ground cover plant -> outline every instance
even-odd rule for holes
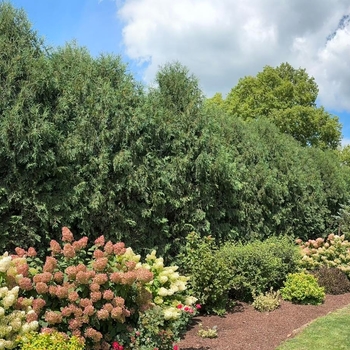
[[[316,350],[320,349],[335,350],[346,350],[350,349],[350,338],[349,334],[350,320],[350,308],[349,306],[336,311],[326,316],[317,319],[310,324],[299,334],[280,345],[276,350]]]
[[[269,291],[264,294],[254,295],[253,298],[254,299],[252,304],[255,309],[261,312],[270,312],[276,309],[280,306],[280,292],[278,291],[273,291],[271,287],[270,291]]]
[[[165,266],[162,258],[157,257],[155,251],[147,255],[142,263],[140,255],[135,254],[131,248],[127,248],[122,242],[114,243],[106,241],[102,235],[89,248],[87,236],[75,241],[71,231],[66,226],[62,230],[62,245],[53,239],[50,244],[50,253],[43,262],[37,258],[35,250],[31,248],[27,251],[21,248],[16,248],[17,255],[10,257],[15,263],[15,268],[22,274],[13,281],[23,296],[31,298],[35,315],[42,331],[56,330],[70,336],[74,336],[84,341],[86,349],[109,349],[112,343],[120,347],[138,349],[151,348],[172,349],[174,343],[186,329],[187,325],[200,306],[195,304],[197,299],[186,292],[186,285],[188,278],[179,274],[176,266]],[[49,339],[36,339],[45,342]]]

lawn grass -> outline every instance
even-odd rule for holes
[[[319,350],[323,349],[332,350],[350,350],[350,305],[325,316],[318,318],[309,325],[299,334],[293,338],[286,341],[279,346],[276,350]]]

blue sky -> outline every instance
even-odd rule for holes
[[[159,66],[167,62],[178,60],[187,66],[198,78],[205,93],[210,96],[215,92],[227,93],[237,82],[239,78],[248,75],[254,75],[266,65],[276,66],[283,62],[288,62],[297,67],[306,68],[307,72],[315,77],[320,89],[319,101],[330,113],[338,115],[343,126],[344,143],[350,143],[350,72],[350,67],[347,63],[350,51],[350,28],[339,24],[342,18],[350,12],[350,6],[346,7],[341,0],[332,0],[328,6],[324,3],[317,5],[317,14],[311,3],[320,4],[315,0],[309,0],[311,6],[301,5],[297,7],[297,2],[290,1],[290,7],[276,6],[273,0],[266,0],[263,6],[261,0],[245,0],[250,6],[232,6],[232,0],[221,0],[220,5],[214,0],[21,0],[10,0],[15,7],[24,9],[35,30],[45,39],[46,43],[56,47],[74,39],[81,45],[87,47],[93,56],[103,53],[120,54],[136,78],[150,84]],[[325,40],[331,34],[331,40]]]

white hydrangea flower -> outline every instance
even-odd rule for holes
[[[8,290],[8,288],[6,287],[1,287],[0,290],[0,298],[3,298],[6,294],[7,296]]]
[[[179,279],[180,276],[178,272],[174,272],[169,276],[171,280],[176,281],[178,279]]]
[[[163,284],[167,282],[168,281],[168,277],[164,275],[159,275],[159,278],[158,278],[161,284],[162,283]]]
[[[172,284],[170,287],[170,291],[172,291],[172,294],[168,294],[171,295],[179,291],[179,289],[177,285],[178,284]]]
[[[163,299],[159,296],[156,296],[154,299],[154,303],[158,305],[162,304],[163,303]]]
[[[126,259],[127,260],[133,261],[137,263],[140,261],[141,257],[140,255],[136,255],[133,251],[132,248],[128,247],[127,249],[126,247],[126,250],[124,254],[124,256]]]
[[[168,296],[170,296],[174,294],[175,293],[173,289],[172,290],[171,288],[167,290]]]
[[[181,281],[180,280],[177,284],[178,289],[180,292],[186,290],[187,288],[185,283]]]
[[[11,307],[16,301],[16,297],[15,294],[12,294],[10,293],[8,294],[3,298],[2,303],[5,309],[7,309]]]
[[[32,330],[32,326],[31,328],[30,324],[26,323],[24,323],[22,327],[22,331],[23,333],[27,333],[31,331]]]
[[[158,295],[161,296],[167,296],[168,294],[168,290],[166,288],[162,287],[158,290]]]
[[[9,293],[10,293],[18,297],[19,290],[19,286],[16,286],[10,290]]]
[[[34,331],[38,329],[39,325],[38,321],[34,321],[30,322],[29,326],[31,331]]]
[[[21,319],[19,318],[15,318],[15,319],[11,321],[10,326],[12,327],[13,331],[17,332],[21,329],[22,325]]]
[[[8,256],[8,255],[7,251],[0,259],[0,272],[6,272],[9,268],[11,264],[12,260],[11,256]]]
[[[163,310],[164,318],[166,320],[175,320],[179,318],[180,314],[179,310],[174,307],[170,307],[168,308]]]
[[[156,250],[152,250],[152,251],[151,253],[146,255],[146,259],[147,261],[150,260],[155,260],[156,258]]]
[[[8,349],[12,349],[14,345],[14,342],[9,340],[5,340],[5,348]]]
[[[185,300],[185,304],[188,305],[193,305],[198,299],[192,296],[188,296]]]
[[[143,264],[142,267],[148,270],[151,270],[151,266],[148,264]]]
[[[164,268],[164,263],[163,258],[158,258],[157,260],[156,258],[155,264],[153,266],[155,269],[160,270]]]

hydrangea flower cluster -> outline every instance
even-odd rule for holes
[[[188,277],[178,274],[178,266],[164,266],[163,258],[156,256],[156,251],[153,251],[145,257],[145,262],[141,266],[150,271],[153,275],[153,279],[146,284],[146,288],[152,296],[154,306],[141,314],[135,328],[130,333],[131,345],[132,349],[153,349],[172,350],[178,347],[175,343],[180,339],[181,335],[185,332],[190,321],[197,313],[200,307],[200,304],[195,305],[197,298],[188,295],[187,290],[187,285]]]
[[[315,240],[309,240],[306,242],[302,242],[299,238],[295,242],[300,246],[302,257],[300,264],[301,267],[309,270],[314,270],[323,267],[334,267],[338,268],[344,272],[350,277],[350,242],[346,240],[344,235],[329,234],[326,240],[322,238],[318,238]]]
[[[177,272],[178,268],[177,266],[164,266],[163,258],[157,258],[155,249],[151,253],[146,256],[146,261],[142,266],[150,271],[151,271],[154,277],[152,281],[148,286],[150,291],[154,297],[154,303],[162,307],[163,313],[165,320],[176,320],[180,318],[182,310],[178,308],[178,305],[183,304],[190,310],[197,300],[197,298],[191,296],[187,296],[184,292],[187,288],[186,284],[190,277],[182,276]]]

